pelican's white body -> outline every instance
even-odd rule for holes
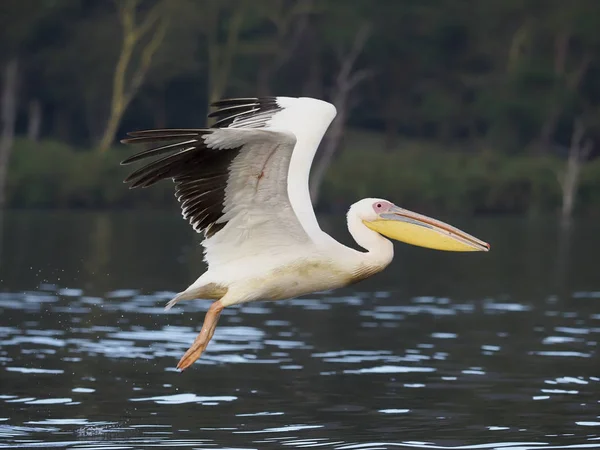
[[[321,139],[336,114],[335,106],[323,101],[309,98],[277,97],[277,104],[284,109],[274,113],[264,126],[257,128],[232,125],[226,129],[216,131],[204,139],[213,148],[233,148],[243,144],[240,154],[231,164],[224,205],[223,229],[203,242],[208,270],[190,286],[169,303],[168,308],[180,300],[198,298],[220,298],[224,306],[256,300],[276,300],[340,287],[364,278],[383,269],[391,262],[393,255],[393,243],[363,225],[362,220],[376,217],[371,205],[378,199],[365,199],[353,205],[348,212],[348,228],[356,242],[369,252],[361,252],[340,244],[320,229],[311,202],[308,182],[311,165]]]
[[[362,235],[356,240],[368,245],[370,252],[364,253],[342,245],[334,241],[318,245],[314,242],[272,249],[266,255],[264,249],[257,248],[254,254],[241,253],[238,259],[226,265],[211,267],[177,299],[202,297],[204,287],[214,285],[227,288],[227,292],[221,299],[224,306],[256,300],[276,300],[294,297],[308,293],[342,287],[360,280],[385,268],[393,259],[393,246],[391,242],[362,225],[358,216],[353,215],[350,219],[354,219],[361,227]],[[210,292],[205,292],[206,296],[211,296]]]

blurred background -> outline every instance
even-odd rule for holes
[[[0,448],[194,448],[471,449],[597,448],[600,441],[598,350],[600,346],[600,281],[597,258],[600,241],[600,0],[0,0],[0,299]],[[353,286],[278,302],[258,302],[225,309],[207,353],[190,369],[176,374],[175,365],[199,331],[208,301],[188,301],[166,312],[162,306],[204,272],[201,237],[181,218],[171,182],[133,191],[121,182],[131,170],[118,164],[136,150],[119,143],[128,131],[158,127],[206,127],[209,103],[224,97],[313,96],[333,102],[338,112],[315,158],[310,187],[322,230],[354,248],[343,217],[349,205],[363,197],[384,197],[403,207],[444,220],[492,244],[490,253],[438,252],[397,243],[394,261],[385,271]]]
[[[169,182],[150,190],[130,192],[120,183],[125,174],[117,163],[132,152],[117,142],[127,131],[155,127],[204,127],[209,102],[225,97],[267,95],[310,96],[329,100],[339,111],[315,161],[311,191],[319,211],[345,210],[349,204],[364,196],[383,196],[405,207],[429,213],[549,215],[599,215],[600,206],[600,3],[594,0],[563,1],[559,0],[384,0],[372,1],[313,0],[6,0],[0,3],[0,59],[2,136],[0,146],[0,201],[12,208],[176,208]]]

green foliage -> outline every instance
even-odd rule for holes
[[[209,96],[304,95],[332,100],[343,55],[350,53],[358,29],[370,29],[367,45],[356,60],[355,69],[372,74],[352,90],[349,100],[351,126],[381,134],[376,138],[349,133],[345,148],[329,171],[322,206],[331,206],[340,198],[346,203],[368,195],[384,195],[404,204],[453,212],[532,212],[556,210],[561,200],[557,176],[565,167],[566,148],[571,144],[575,122],[584,124],[584,140],[594,143],[589,162],[583,170],[578,201],[579,211],[593,214],[600,210],[600,162],[600,0],[527,0],[355,0],[139,0],[140,14],[162,1],[171,26],[150,67],[147,78],[126,111],[117,136],[134,129],[203,126]],[[171,186],[166,182],[150,190],[128,192],[120,181],[124,172],[118,165],[120,149],[102,156],[61,144],[90,147],[97,143],[108,118],[112,80],[122,41],[122,27],[114,2],[103,0],[0,0],[0,70],[9,58],[19,59],[19,78],[17,135],[25,135],[29,123],[37,123],[29,102],[41,105],[42,143],[17,142],[11,167],[9,200],[12,206],[50,207],[89,207],[173,204]]]
[[[350,48],[358,29],[369,24],[372,33],[357,65],[375,74],[355,90],[358,101],[370,107],[353,109],[352,122],[366,128],[385,128],[391,134],[401,131],[420,138],[468,144],[484,142],[495,151],[522,152],[536,147],[549,154],[555,143],[566,145],[574,118],[584,120],[600,108],[599,57],[600,1],[588,0],[566,3],[560,0],[379,0],[375,3],[365,0],[179,0],[164,2],[165,13],[173,24],[153,61],[146,80],[123,119],[123,129],[156,126],[186,126],[185,121],[201,122],[211,84],[219,84],[218,95],[255,95],[258,91],[276,94],[326,97],[331,92],[339,66],[338,55]],[[16,53],[24,61],[19,115],[26,116],[28,102],[32,97],[44,104],[44,135],[74,144],[95,145],[107,119],[112,76],[121,44],[121,27],[114,3],[101,0],[24,0],[0,2],[0,63],[5,53]],[[234,19],[242,14],[232,48],[227,44]],[[587,132],[600,142],[600,128],[596,119]],[[152,8],[159,0],[140,0],[140,12]]]
[[[329,170],[319,207],[323,210],[344,209],[357,200],[366,197],[384,197],[406,208],[431,213],[503,213],[554,212],[559,208],[561,200],[557,175],[564,167],[563,162],[555,158],[542,158],[527,156],[511,157],[489,151],[466,153],[451,149],[444,149],[434,142],[408,140],[402,143],[397,151],[387,152],[382,150],[380,134],[350,132],[346,143],[346,147]],[[171,182],[161,182],[149,189],[130,189],[122,182],[132,168],[120,166],[119,162],[132,152],[126,147],[114,148],[104,154],[87,149],[73,148],[55,141],[32,142],[18,139],[15,146],[8,179],[8,206],[16,208],[176,208],[173,186]],[[596,214],[600,203],[600,160],[584,167],[578,207],[584,214]]]
[[[352,134],[345,149],[331,168],[324,187],[321,207],[329,208],[338,204],[347,205],[363,197],[383,197],[409,209],[441,213],[509,213],[524,214],[542,212],[556,212],[561,206],[561,194],[557,174],[564,169],[564,162],[554,157],[535,157],[527,155],[509,156],[498,152],[486,151],[475,153],[467,153],[445,148],[430,142],[405,141],[396,151],[384,152],[374,136],[368,137]],[[596,162],[584,166],[578,208],[585,213],[592,213],[600,202],[600,163]]]
[[[123,181],[131,169],[118,164],[127,154],[124,148],[110,150],[103,154],[95,151],[73,148],[55,141],[47,141],[36,143],[25,140],[17,140],[9,169],[7,200],[9,207],[45,208],[51,207],[68,208],[95,208],[139,206],[144,207],[163,207],[174,202],[173,191],[171,183],[161,183],[151,189],[143,189],[129,190]]]

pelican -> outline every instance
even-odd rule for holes
[[[133,188],[150,186],[164,179],[172,179],[183,216],[197,233],[203,233],[204,259],[209,267],[199,278],[167,304],[167,310],[182,300],[207,299],[215,300],[208,310],[200,333],[176,366],[180,371],[188,368],[203,354],[213,335],[223,308],[256,300],[279,300],[350,285],[380,272],[392,261],[394,250],[391,239],[418,246],[447,251],[489,251],[490,245],[446,223],[407,210],[381,198],[366,198],[351,205],[347,214],[348,231],[364,252],[341,244],[320,229],[312,206],[308,184],[311,165],[321,139],[336,115],[336,109],[332,104],[313,98],[280,97],[236,98],[217,101],[211,105],[217,109],[208,115],[218,120],[212,127],[196,129],[161,129],[130,132],[121,142],[128,144],[152,144],[156,146],[125,159],[121,164],[128,164],[154,157],[160,157],[134,171],[124,180]]]

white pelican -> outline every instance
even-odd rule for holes
[[[128,164],[156,156],[162,156],[132,173],[124,181],[132,183],[131,188],[150,186],[163,179],[173,179],[183,215],[197,232],[205,233],[203,243],[208,270],[167,304],[168,309],[180,301],[199,298],[215,300],[210,307],[199,335],[176,367],[183,371],[201,356],[213,336],[221,311],[227,306],[258,300],[280,300],[318,291],[338,288],[364,279],[383,270],[393,259],[393,244],[383,236],[414,245],[448,251],[489,251],[488,244],[450,225],[401,208],[386,200],[375,198],[363,199],[352,205],[347,214],[348,229],[355,241],[365,252],[342,245],[320,229],[311,202],[308,185],[310,168],[320,141],[337,112],[333,104],[310,98],[270,97],[266,98],[243,98],[218,101],[212,105],[218,109],[209,115],[219,120],[212,128],[192,129],[165,129],[130,132],[123,143],[161,143],[157,146],[130,157],[121,163]]]

